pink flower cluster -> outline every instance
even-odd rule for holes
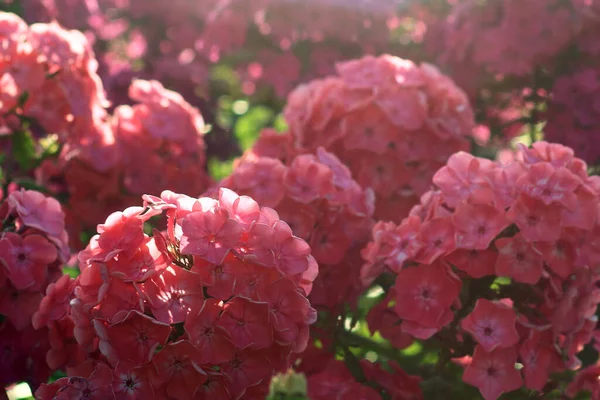
[[[209,179],[204,168],[206,162],[203,135],[205,131],[204,121],[198,110],[194,108],[177,93],[166,89],[157,81],[134,80],[129,87],[129,97],[140,103],[133,106],[121,105],[114,110],[113,124],[119,152],[125,190],[130,194],[157,193],[167,189],[176,192],[184,192],[192,196],[200,195],[208,185]]]
[[[600,70],[596,68],[584,68],[571,75],[563,76],[557,79],[552,90],[552,96],[545,116],[547,120],[544,130],[546,140],[559,142],[574,149],[578,156],[590,163],[597,164],[600,160]]]
[[[424,340],[435,335],[446,344],[449,358],[467,358],[463,381],[479,388],[485,400],[492,400],[523,385],[530,389],[543,390],[551,373],[578,367],[577,353],[591,340],[596,324],[595,312],[600,299],[599,243],[600,225],[599,214],[600,178],[588,176],[585,162],[573,156],[573,150],[557,144],[536,141],[530,149],[522,147],[514,163],[501,164],[460,152],[452,156],[446,165],[435,174],[433,181],[438,188],[423,195],[421,202],[400,225],[380,221],[373,229],[373,240],[363,253],[367,262],[362,271],[362,278],[368,283],[385,270],[396,274],[394,289],[386,301],[389,308],[402,322],[397,327],[402,333]],[[521,372],[514,367],[517,361],[523,365]]]
[[[75,220],[71,223],[76,233],[78,223],[80,228],[89,228],[101,221],[115,209],[135,204],[135,199],[145,193],[159,193],[163,190],[182,191],[194,196],[200,195],[211,182],[205,169],[206,162],[203,136],[205,127],[201,114],[175,92],[166,89],[157,81],[134,80],[129,87],[130,97],[140,103],[132,106],[122,105],[115,109],[111,122],[115,137],[114,155],[118,155],[118,160],[109,171],[99,171],[75,158],[60,159],[58,167],[50,162],[43,166],[41,173],[48,175],[42,180],[49,181],[57,175],[65,181],[63,189],[69,194],[69,207]]]
[[[474,125],[473,113],[465,94],[450,79],[439,72],[436,67],[428,64],[417,65],[410,61],[387,55],[377,57],[369,56],[338,64],[336,75],[300,86],[290,94],[284,112],[296,148],[302,152],[313,152],[321,146],[338,156],[350,169],[359,185],[373,189],[376,195],[375,218],[399,222],[418,201],[419,196],[429,189],[431,178],[453,152],[469,148],[467,139]]]
[[[114,139],[108,123],[105,108],[108,104],[105,97],[101,81],[96,72],[98,66],[93,52],[82,32],[65,30],[56,23],[28,25],[14,14],[0,12],[0,43],[3,49],[0,59],[0,129],[10,132],[19,126],[15,116],[33,119],[43,132],[57,134],[63,144],[64,155],[74,153],[100,170],[105,170],[116,160],[112,150]]]
[[[145,193],[158,193],[165,188],[198,196],[210,184],[205,169],[204,122],[200,113],[175,92],[166,89],[157,81],[134,80],[129,87],[130,99],[140,103],[133,106],[118,106],[112,116],[107,113],[103,87],[97,72],[97,62],[85,36],[81,32],[65,30],[56,23],[27,25],[14,14],[0,13],[0,41],[7,50],[0,58],[0,123],[4,131],[9,134],[22,128],[18,119],[32,121],[31,128],[35,134],[57,134],[61,149],[58,160],[46,160],[36,171],[36,180],[51,190],[57,196],[66,196],[68,204],[66,208],[68,225],[72,240],[77,240],[80,230],[94,227],[116,209],[121,209],[135,203],[135,199]]]
[[[47,355],[51,368],[66,368],[69,376],[39,389],[38,399],[86,397],[96,399],[126,398],[137,399],[265,399],[271,374],[288,367],[290,354],[305,349],[309,336],[309,327],[317,318],[306,297],[318,272],[318,267],[306,242],[292,234],[290,227],[271,208],[263,207],[247,196],[239,196],[229,189],[220,189],[218,199],[194,198],[164,190],[160,198],[144,195],[144,207],[133,207],[111,214],[85,250],[79,253],[80,274],[75,280],[65,277],[49,290],[34,320],[34,326],[49,326],[52,349]],[[164,214],[167,220],[167,229],[164,233],[154,230],[151,237],[143,232],[148,219]]]
[[[429,34],[427,40],[432,54],[439,54],[438,63],[449,64],[466,82],[474,80],[478,72],[520,76],[530,74],[535,67],[554,57],[567,46],[579,31],[574,13],[568,3],[560,0],[532,0],[525,3],[517,0],[486,1],[469,0],[453,2],[451,10]],[[467,68],[472,74],[464,74],[459,71],[463,67]],[[555,29],[559,25],[563,29]]]
[[[0,206],[0,314],[3,318],[0,323],[0,348],[2,352],[0,359],[0,387],[26,380],[35,386],[46,382],[52,372],[45,364],[45,353],[49,349],[47,331],[35,331],[31,325],[32,317],[40,305],[46,289],[52,287],[62,274],[62,266],[69,258],[68,240],[65,228],[64,216],[59,203],[55,199],[46,197],[39,192],[22,190],[10,193]]]
[[[310,297],[311,305],[334,310],[347,303],[353,305],[364,288],[360,285],[359,272],[361,267],[360,250],[367,242],[373,222],[374,196],[370,189],[363,189],[352,179],[350,171],[332,154],[319,147],[315,155],[305,154],[289,159],[286,165],[276,157],[280,149],[273,140],[286,140],[289,136],[265,131],[256,148],[250,150],[240,159],[236,161],[233,173],[218,184],[255,199],[260,203],[275,209],[283,220],[287,222],[295,234],[309,243],[312,253],[319,265],[319,274]],[[271,150],[267,149],[267,140],[272,145]],[[260,152],[267,155],[259,156]]]
[[[342,51],[329,43],[333,40],[342,44],[346,51],[352,53],[384,51],[389,47],[397,0],[361,1],[348,4],[337,0],[317,1],[262,0],[210,1],[199,2],[177,1],[173,4],[157,1],[133,0],[125,1],[95,0],[83,5],[72,0],[31,0],[24,9],[32,19],[49,21],[55,19],[66,26],[86,31],[104,51],[100,61],[104,64],[103,76],[112,99],[122,97],[118,91],[124,89],[120,77],[129,77],[134,73],[128,63],[134,61],[143,66],[142,75],[165,82],[186,94],[186,98],[191,101],[194,96],[192,86],[206,86],[212,65],[232,55],[239,55],[242,48],[251,49],[250,54],[236,61],[247,92],[253,91],[257,84],[272,86],[278,95],[283,97],[300,81],[313,77],[323,64],[345,58]],[[308,55],[303,54],[308,43],[311,47]]]

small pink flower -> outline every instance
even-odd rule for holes
[[[462,328],[471,334],[477,341],[487,352],[491,352],[496,348],[507,348],[515,345],[519,342],[519,337],[515,326],[517,318],[515,311],[502,303],[493,303],[486,299],[478,299],[473,312],[463,319],[461,323]]]
[[[478,387],[485,400],[495,400],[503,393],[510,392],[519,388],[524,384],[521,376],[515,365],[517,358],[517,354],[515,348],[499,348],[491,352],[486,352],[482,346],[478,345],[475,349],[472,361],[466,369],[463,376],[463,381],[471,385]]]

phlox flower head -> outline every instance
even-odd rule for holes
[[[431,178],[453,152],[470,148],[467,139],[474,126],[474,116],[465,93],[433,65],[425,64],[417,65],[411,61],[388,55],[370,56],[338,63],[336,67],[337,74],[301,85],[289,94],[284,113],[297,152],[315,152],[320,146],[339,157],[348,167],[359,184],[374,191],[376,196],[375,218],[399,222],[429,187]]]
[[[127,397],[141,399],[158,396],[180,399],[199,398],[239,398],[267,388],[271,376],[278,370],[287,368],[290,354],[302,351],[307,346],[309,325],[316,321],[316,313],[307,299],[319,268],[305,241],[293,235],[289,227],[273,209],[262,207],[250,197],[239,195],[228,189],[220,189],[216,198],[194,198],[165,190],[160,197],[146,195],[142,207],[132,207],[112,214],[97,229],[98,233],[78,256],[81,273],[77,278],[63,278],[48,290],[35,320],[36,326],[50,328],[52,345],[47,357],[56,368],[66,368],[70,377],[39,389],[38,395],[76,390],[88,390],[103,399]],[[166,230],[146,234],[143,227],[150,217],[166,217]],[[107,376],[107,382],[96,383],[98,374]]]
[[[400,343],[403,335],[425,340],[435,336],[448,343],[450,349],[472,356],[466,364],[463,381],[479,388],[485,400],[496,400],[501,394],[524,386],[529,389],[542,390],[551,373],[579,367],[577,353],[591,340],[596,321],[594,315],[600,296],[596,283],[600,280],[598,238],[600,179],[588,175],[585,162],[575,157],[572,149],[555,143],[536,142],[529,148],[521,147],[511,163],[494,162],[462,152],[454,154],[433,177],[434,189],[422,196],[421,201],[399,225],[381,222],[373,227],[373,241],[361,251],[366,262],[360,274],[365,284],[370,284],[379,274],[391,274],[396,277],[392,292],[376,308],[378,315],[387,315],[387,321],[394,321],[395,329],[382,327],[382,321],[374,322],[379,331]],[[520,371],[515,369],[515,362],[524,365]]]

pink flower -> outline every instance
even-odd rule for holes
[[[154,391],[149,376],[148,369],[143,367],[137,367],[136,364],[128,360],[119,361],[114,370],[113,390],[117,399],[123,398],[131,400],[141,400],[155,397],[154,396]]]
[[[65,316],[68,311],[70,301],[75,285],[75,280],[68,275],[64,275],[56,282],[50,283],[46,289],[45,297],[42,300],[37,311],[32,318],[32,324],[34,328],[39,329],[45,326],[51,321],[55,321],[60,319]]]
[[[548,381],[549,374],[559,370],[562,363],[560,355],[553,345],[554,339],[552,336],[552,331],[548,329],[541,331],[533,329],[530,333],[529,337],[522,343],[519,349],[519,354],[523,364],[523,373],[525,381],[525,387],[535,390],[541,391]]]
[[[155,367],[155,376],[152,381],[160,384],[164,384],[166,392],[170,397],[179,400],[183,400],[192,398],[197,389],[206,379],[206,372],[199,366],[198,361],[200,357],[199,351],[188,341],[179,341],[167,345],[154,357],[152,361]]]
[[[547,205],[556,201],[570,209],[574,208],[577,202],[576,196],[573,192],[583,183],[579,177],[564,167],[554,168],[550,163],[542,162],[531,166],[527,174],[523,176],[517,181],[517,185],[522,192],[533,198],[541,200]]]
[[[164,346],[170,333],[170,327],[166,324],[161,323],[135,310],[128,313],[122,320],[106,327],[106,337],[102,338],[107,343],[103,346],[101,341],[100,349],[110,359],[119,360],[130,360],[139,365],[151,360],[156,350],[160,346]],[[105,328],[101,328],[103,332]]]
[[[499,210],[495,207],[483,204],[463,204],[457,208],[453,216],[453,223],[456,229],[457,247],[468,249],[483,250],[487,248],[492,240],[503,230],[510,224],[506,217],[504,212]]]
[[[181,250],[183,254],[192,254],[204,257],[209,261],[217,264],[221,263],[226,255],[238,242],[242,229],[238,222],[230,218],[228,212],[224,209],[216,209],[209,212],[198,212],[192,213],[185,217],[182,224]]]
[[[202,291],[202,283],[200,277],[196,274],[181,268],[176,268],[168,267],[165,271],[145,282],[142,289],[149,304],[150,309],[157,320],[167,324],[173,324],[185,321],[188,313],[193,309],[199,308],[204,299],[204,295]]]
[[[255,350],[267,348],[273,343],[273,336],[270,319],[269,309],[269,305],[265,303],[251,301],[238,297],[227,303],[223,310],[223,314],[218,321],[218,325],[227,331],[236,347],[242,349],[249,348]]]
[[[521,282],[533,284],[537,283],[541,276],[543,267],[543,260],[541,254],[531,244],[527,242],[523,235],[519,234],[510,238],[501,238],[495,241],[495,245],[498,250],[499,254],[495,267],[497,275],[509,277]]]
[[[515,311],[511,308],[501,303],[495,303],[485,299],[479,299],[476,303],[474,310],[466,317],[461,322],[462,328],[471,334],[483,348],[486,352],[490,352],[497,348],[507,348],[512,347],[518,343],[519,337],[515,326],[517,318]]]
[[[495,265],[498,257],[498,253],[492,249],[487,249],[482,251],[474,250],[458,250],[452,253],[447,257],[447,261],[460,270],[464,271],[470,276],[474,278],[480,278],[486,276],[494,275],[495,271]]]
[[[37,229],[53,237],[60,238],[64,228],[64,214],[58,201],[52,197],[47,197],[40,193],[32,190],[13,191],[7,198],[10,212],[15,212],[19,217],[24,225]]]
[[[36,398],[43,400],[63,400],[79,398],[86,398],[96,400],[106,399],[108,400],[116,398],[112,389],[112,381],[113,377],[111,369],[105,364],[98,364],[89,377],[85,378],[76,376],[67,378],[62,378],[49,385],[42,385],[36,392]]]
[[[522,194],[507,213],[508,217],[512,219],[521,231],[523,236],[529,241],[553,241],[558,239],[561,234],[561,226],[560,221],[561,217],[560,208],[554,205],[546,205],[541,201]]]
[[[482,346],[478,345],[475,349],[472,361],[466,369],[463,376],[463,381],[471,385],[478,387],[485,400],[496,400],[503,393],[509,392],[518,389],[523,385],[523,380],[519,372],[515,367],[517,353],[514,348],[499,348],[491,352],[486,352]]]
[[[421,248],[415,260],[423,263],[430,264],[441,256],[451,253],[456,248],[455,233],[455,229],[451,218],[440,218],[433,219],[421,225],[419,240],[422,244]]]
[[[290,197],[295,200],[301,203],[308,203],[322,196],[331,190],[332,181],[333,175],[331,170],[322,164],[312,155],[303,155],[295,158],[290,167],[284,176],[284,184],[288,190]]]
[[[235,348],[232,342],[229,333],[222,327],[217,324],[224,308],[214,299],[206,299],[197,313],[193,313],[186,319],[185,326],[186,332],[191,343],[200,351],[201,357],[200,361],[203,365],[205,363],[216,364],[226,362],[233,358],[235,352]]]
[[[410,321],[416,321],[423,326],[434,328],[440,328],[439,323],[443,315],[457,298],[459,291],[459,286],[448,275],[444,266],[439,264],[434,266],[421,266],[403,269],[397,275],[395,288],[396,292],[396,301],[395,310],[400,318]]]
[[[54,263],[58,256],[56,247],[43,236],[34,234],[23,237],[12,233],[6,233],[4,237],[0,240],[0,261],[7,270],[7,275],[15,287],[20,290],[31,288],[34,290],[39,289],[46,281],[48,265]]]

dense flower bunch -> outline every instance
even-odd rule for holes
[[[60,148],[57,162],[46,161],[36,172],[38,180],[55,194],[67,187],[77,186],[77,177],[87,175],[83,180],[88,187],[96,184],[91,192],[95,201],[107,198],[101,194],[110,190],[105,178],[98,184],[98,177],[113,175],[117,157],[115,141],[105,108],[108,104],[97,72],[97,62],[85,37],[81,32],[65,30],[56,23],[45,24],[39,23],[28,26],[14,14],[0,13],[0,24],[3,28],[0,37],[4,51],[0,60],[0,70],[2,94],[0,101],[0,123],[5,134],[12,135],[22,132],[30,132],[34,138],[54,136]],[[79,235],[71,229],[78,219],[76,207],[69,206],[65,209],[72,240]],[[30,171],[20,171],[14,158],[9,158],[3,168],[8,175],[21,174],[30,174]],[[18,154],[24,150],[18,148],[12,149],[12,141],[3,139],[2,145],[7,153]],[[77,196],[85,198],[91,193],[80,190],[69,190],[74,193],[72,204],[78,205]],[[96,210],[103,206],[90,207],[88,203],[86,209],[80,216],[97,216]],[[96,224],[109,214],[111,210],[91,223]]]
[[[69,256],[68,240],[64,222],[64,216],[59,203],[55,199],[46,197],[39,192],[22,190],[10,193],[0,205],[0,350],[2,354],[0,358],[0,387],[26,380],[35,388],[48,380],[51,371],[45,363],[45,354],[49,348],[47,331],[35,331],[31,323],[33,315],[38,308],[46,290],[53,287],[62,274],[62,266]]]
[[[115,160],[112,146],[114,139],[108,123],[105,108],[108,104],[99,78],[96,72],[98,65],[93,53],[85,37],[81,32],[65,30],[56,23],[43,24],[37,23],[30,26],[14,14],[0,12],[0,41],[3,51],[0,61],[0,79],[2,91],[0,98],[0,128],[8,133],[20,129],[19,119],[34,120],[36,127],[43,133],[57,134],[63,144],[63,155],[74,154],[100,170],[106,170]]]
[[[5,386],[26,381],[39,399],[281,399],[388,399],[461,398],[536,397],[557,400],[587,391],[600,400],[600,329],[596,329],[600,294],[600,178],[591,176],[599,171],[600,153],[595,142],[600,95],[598,70],[599,0],[435,0],[410,2],[395,0],[202,0],[6,0],[0,8],[23,11],[24,18],[0,12],[0,360],[0,382]],[[269,379],[283,371],[277,387],[269,392]],[[222,181],[214,186],[207,169]],[[514,151],[520,141],[534,144]]]
[[[575,22],[576,14],[568,1],[556,0],[532,0],[525,4],[516,0],[486,0],[482,1],[467,0],[454,2],[452,8],[442,21],[429,32],[426,40],[433,51],[440,54],[439,62],[451,65],[458,69],[463,66],[473,73],[474,67],[487,72],[511,75],[527,75],[537,66],[556,56],[572,40],[579,30],[579,25]],[[556,31],[555,26],[561,26],[564,28]],[[468,74],[461,74],[465,78],[469,78]],[[473,74],[469,79],[473,82]]]
[[[546,115],[547,121],[544,131],[547,139],[562,143],[574,149],[578,156],[590,163],[597,164],[600,160],[600,74],[598,68],[585,68],[571,75],[560,77],[555,83],[552,91],[553,95],[549,103]]]
[[[94,36],[98,47],[108,49],[102,58],[103,67],[108,90],[117,97],[123,88],[121,76],[129,80],[134,73],[127,61],[134,61],[143,67],[142,73],[173,85],[190,100],[195,97],[192,86],[204,86],[213,64],[239,53],[242,48],[252,49],[253,58],[245,57],[237,65],[246,82],[245,88],[254,88],[258,82],[272,86],[279,96],[285,96],[301,78],[302,69],[305,79],[323,66],[344,58],[339,47],[356,54],[361,51],[382,51],[390,47],[397,0],[361,1],[349,5],[339,1],[240,0],[232,1],[210,0],[201,2],[179,1],[172,3],[161,1],[131,0],[126,2],[111,0],[99,0],[84,4],[73,0],[33,0],[27,3],[26,12],[31,20],[56,20],[71,28],[81,29]],[[306,57],[303,53],[309,43],[312,50]],[[309,64],[309,68],[300,68],[303,63]],[[331,45],[332,40],[340,45]]]
[[[205,146],[203,138],[205,131],[204,121],[200,113],[188,103],[178,93],[165,89],[159,81],[134,80],[129,87],[130,98],[140,103],[133,106],[121,105],[115,109],[113,123],[123,171],[124,188],[127,192],[138,195],[145,193],[157,193],[166,189],[178,192],[184,192],[192,196],[199,196],[208,186],[208,178],[205,171]]]
[[[354,306],[357,296],[365,289],[360,286],[359,273],[361,267],[360,250],[368,241],[374,207],[374,195],[370,189],[363,189],[352,179],[350,171],[332,154],[319,147],[315,155],[305,154],[289,159],[286,166],[278,156],[286,156],[274,140],[280,139],[285,144],[288,136],[265,131],[254,149],[250,149],[241,159],[237,160],[232,174],[217,185],[232,189],[238,193],[250,196],[261,204],[275,209],[282,219],[287,222],[295,234],[309,243],[312,253],[319,265],[319,274],[310,297],[311,305],[335,310],[346,303]],[[268,141],[272,147],[267,149]],[[212,189],[214,196],[217,189]]]
[[[81,32],[65,30],[55,22],[47,24],[39,23],[29,26],[14,14],[0,13],[0,40],[5,51],[0,58],[0,74],[2,93],[0,100],[0,128],[7,134],[30,129],[35,138],[54,133],[60,148],[58,159],[46,159],[35,172],[36,179],[57,196],[64,196],[67,200],[67,220],[72,239],[76,241],[80,230],[93,227],[113,211],[134,204],[134,199],[145,193],[158,193],[165,188],[198,196],[209,185],[205,169],[204,122],[200,113],[175,92],[167,90],[157,81],[134,80],[129,86],[130,99],[139,103],[133,106],[118,106],[112,117],[105,111],[108,105],[102,84],[97,73],[98,64],[87,40]],[[7,152],[12,151],[8,140],[1,143]],[[9,165],[9,174],[16,166]],[[141,145],[145,150],[142,154],[139,150]]]
[[[227,136],[220,120],[214,117],[216,102],[207,101],[205,95],[216,98],[212,82],[219,81],[223,67],[229,71],[242,93],[271,104],[272,97],[285,97],[296,85],[335,74],[334,63],[368,54],[397,54],[403,57],[435,64],[464,90],[481,111],[477,121],[490,128],[491,135],[508,139],[493,142],[494,151],[504,148],[519,124],[488,116],[514,110],[498,94],[517,93],[516,105],[527,105],[531,99],[521,92],[523,88],[551,90],[555,79],[564,74],[564,68],[575,56],[593,65],[600,50],[597,40],[600,12],[598,0],[531,0],[525,4],[517,0],[433,0],[425,2],[402,2],[391,0],[341,2],[337,0],[318,1],[270,0],[206,0],[201,3],[188,1],[96,0],[85,2],[70,0],[30,0],[24,6],[24,13],[28,21],[58,21],[68,27],[80,29],[92,40],[99,55],[100,73],[111,99],[118,104],[128,102],[127,93],[131,78],[155,79],[176,90],[189,102],[200,109],[216,133],[212,138]],[[214,147],[227,158],[238,155],[228,139],[214,140]],[[543,121],[532,115],[526,124],[535,125]],[[544,102],[534,99],[535,106]],[[562,144],[572,146],[571,140]]]
[[[65,193],[68,197],[68,208],[71,213],[70,226],[74,234],[83,229],[88,229],[101,221],[115,209],[135,204],[135,199],[145,193],[158,193],[162,190],[184,191],[193,196],[200,195],[210,182],[206,172],[205,146],[203,138],[205,127],[201,114],[175,92],[166,89],[157,81],[134,80],[129,87],[130,98],[140,103],[132,106],[120,105],[115,110],[111,122],[114,138],[113,155],[119,158],[108,171],[99,170],[77,157],[60,157],[58,161],[47,160],[38,171],[38,179],[47,185],[55,188],[57,193]]]
[[[144,207],[132,207],[109,216],[85,250],[79,253],[81,274],[75,280],[65,277],[49,290],[34,320],[35,327],[49,326],[52,349],[48,354],[48,361],[52,368],[67,368],[69,376],[39,390],[38,397],[42,400],[75,393],[97,399],[123,398],[152,399],[197,399],[264,398],[268,390],[269,377],[276,371],[287,369],[290,353],[302,351],[307,346],[309,326],[317,317],[306,298],[319,269],[306,242],[292,234],[290,227],[271,208],[261,207],[251,198],[221,188],[217,200],[206,198],[198,199],[166,191],[159,197],[144,195]],[[165,233],[154,230],[152,237],[144,234],[144,225],[150,218],[166,214],[168,227]]]
[[[435,336],[447,345],[443,357],[459,359],[467,356],[463,381],[479,388],[485,400],[495,400],[499,395],[522,387],[544,391],[550,373],[579,367],[578,352],[591,340],[596,324],[595,311],[600,300],[599,241],[600,223],[599,216],[600,178],[587,176],[585,162],[573,156],[572,150],[557,144],[536,141],[530,149],[522,148],[515,162],[505,165],[460,152],[450,158],[447,165],[437,172],[433,180],[438,189],[428,192],[400,225],[380,221],[373,230],[373,242],[363,251],[367,262],[361,274],[366,283],[385,270],[396,274],[392,297],[387,304],[401,322],[399,328],[404,333],[423,340]],[[517,361],[523,365],[521,372],[514,367]]]
[[[299,152],[314,152],[320,145],[335,154],[349,167],[358,183],[364,187],[371,187],[376,193],[376,219],[399,221],[418,200],[419,196],[429,189],[431,178],[453,152],[469,147],[466,137],[470,135],[474,124],[472,111],[466,96],[450,79],[439,72],[436,67],[428,64],[417,65],[410,61],[387,55],[377,57],[369,56],[338,64],[336,68],[338,75],[299,86],[289,97],[284,113]]]

